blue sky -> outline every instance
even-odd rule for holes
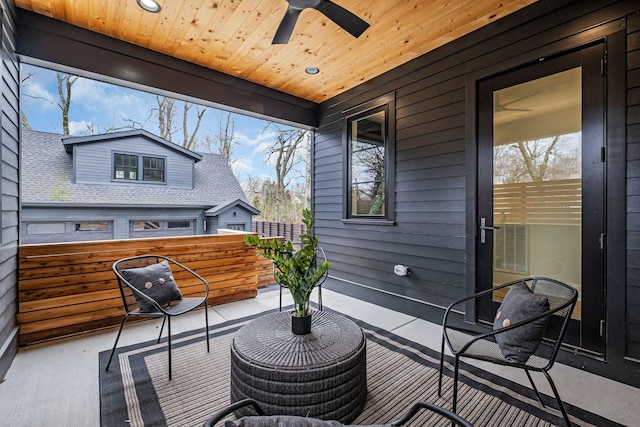
[[[150,114],[151,109],[158,106],[151,94],[119,86],[80,77],[72,86],[71,106],[69,111],[70,133],[76,135],[102,133],[106,130],[128,125],[127,119],[141,124],[144,129],[154,134],[159,135],[158,123]],[[57,104],[59,100],[55,72],[50,70],[22,64],[22,78],[32,74],[24,83],[21,107],[33,130],[57,133],[63,133],[61,112]],[[265,149],[270,146],[276,135],[273,129],[263,133],[266,124],[263,120],[232,113],[232,117],[235,123],[235,136],[238,143],[235,147],[233,170],[242,183],[249,177],[274,178],[273,168],[265,164]],[[197,136],[203,141],[206,134],[212,135],[217,132],[218,125],[222,117],[226,120],[226,112],[209,107],[205,113]],[[189,127],[195,126],[196,120],[192,116],[189,121]],[[178,107],[181,124],[182,114],[182,102]],[[181,131],[173,138],[177,141],[181,139]],[[91,126],[95,131],[89,132]]]

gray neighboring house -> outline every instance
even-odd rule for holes
[[[216,234],[218,229],[251,230],[252,216],[260,213],[249,204],[239,183],[223,157],[215,154],[201,154],[190,151],[142,130],[128,131],[89,136],[73,136],[22,130],[21,192],[21,244],[209,234]]]

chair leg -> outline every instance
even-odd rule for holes
[[[453,399],[452,412],[457,413],[457,401],[458,387],[459,365],[459,359],[457,355],[456,355],[454,359],[454,375],[453,382],[454,380],[453,389]]]
[[[567,427],[571,427],[571,424],[563,403],[560,397],[557,389],[555,385],[555,384],[550,376],[547,371],[542,371],[545,376],[547,379],[551,387],[555,397],[557,401],[561,411]]]
[[[442,379],[443,375],[444,353],[444,349],[445,344],[444,339],[444,335],[442,338],[441,347],[440,358],[439,373],[438,392],[438,396],[441,397],[442,395]]]
[[[109,369],[115,350],[125,323],[128,318],[129,314],[127,313],[123,318],[120,325],[116,338],[115,342],[111,351],[109,359],[106,367],[105,370],[106,371]]]
[[[160,342],[162,334],[167,317],[168,316],[164,316],[160,331],[157,342],[158,343]]]
[[[318,300],[319,310],[322,311],[323,311],[322,298],[322,287],[320,284],[318,287]]]
[[[539,402],[542,406],[543,407],[545,407],[544,403],[540,394],[530,374],[529,370],[525,369],[525,372],[536,395]]]
[[[171,346],[171,316],[165,316],[165,319],[169,319],[167,320],[168,332],[168,362],[169,376],[169,380],[173,379],[172,378],[172,367]],[[163,323],[164,325],[164,320]]]
[[[282,286],[279,284],[278,283],[279,289],[279,293],[280,291],[279,298],[279,310],[281,313],[282,309]]]
[[[206,300],[205,300],[204,304],[205,318],[205,331],[207,346],[207,351],[209,354],[210,350],[210,345],[208,321],[208,304]]]

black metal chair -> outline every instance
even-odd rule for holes
[[[326,271],[321,280],[314,287],[318,289],[318,307],[321,312],[323,310],[322,299],[322,285],[328,276],[328,271]],[[278,282],[279,288],[279,311],[282,311],[282,307],[283,289],[288,289],[283,285]],[[318,245],[316,251],[322,257],[321,261],[327,261],[326,255],[322,247]],[[275,268],[275,264],[273,264],[273,272],[275,273]],[[275,280],[275,274],[274,275]]]
[[[160,342],[165,323],[167,323],[168,365],[170,381],[172,377],[171,344],[171,318],[189,312],[202,305],[204,306],[205,324],[205,331],[208,353],[210,350],[208,324],[208,306],[207,301],[209,290],[208,282],[195,272],[180,263],[165,256],[157,255],[144,255],[126,258],[117,261],[111,266],[118,282],[125,311],[121,324],[106,367],[108,370],[125,323],[130,316],[163,318],[157,343]],[[198,286],[198,297],[183,297],[173,277],[177,277],[183,285],[191,287]]]
[[[541,277],[531,277],[500,285],[456,301],[446,309],[443,322],[438,395],[442,395],[442,381],[444,360],[445,342],[454,356],[453,385],[453,412],[456,412],[458,385],[459,362],[461,357],[489,362],[504,366],[523,369],[527,376],[540,403],[545,406],[529,372],[540,372],[547,378],[567,426],[571,425],[566,410],[553,381],[548,372],[554,364],[579,294],[576,289],[557,280]],[[464,305],[476,304],[480,298],[493,298],[494,294],[502,295],[508,288],[517,290],[509,290],[505,296],[501,306],[495,313],[493,330],[463,326],[462,321],[453,314],[464,312]]]
[[[218,423],[235,412],[244,408],[251,408],[256,415],[243,417],[234,422],[232,421],[228,424],[238,427],[265,427],[269,426],[298,427],[336,427],[344,425],[336,421],[325,421],[313,418],[293,416],[266,416],[264,411],[255,400],[249,399],[245,399],[234,403],[212,415],[204,424],[204,427],[213,427]],[[411,407],[407,413],[400,418],[390,423],[389,426],[401,426],[413,419],[415,415],[419,413],[422,408],[436,413],[458,425],[465,427],[473,427],[472,424],[458,415],[436,405],[426,402],[418,402]]]

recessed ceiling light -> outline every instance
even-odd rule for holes
[[[152,13],[156,13],[160,12],[161,8],[161,6],[154,0],[136,0],[138,5],[144,10]]]
[[[320,72],[319,68],[315,67],[307,67],[305,70],[306,73],[309,74],[318,74]]]

